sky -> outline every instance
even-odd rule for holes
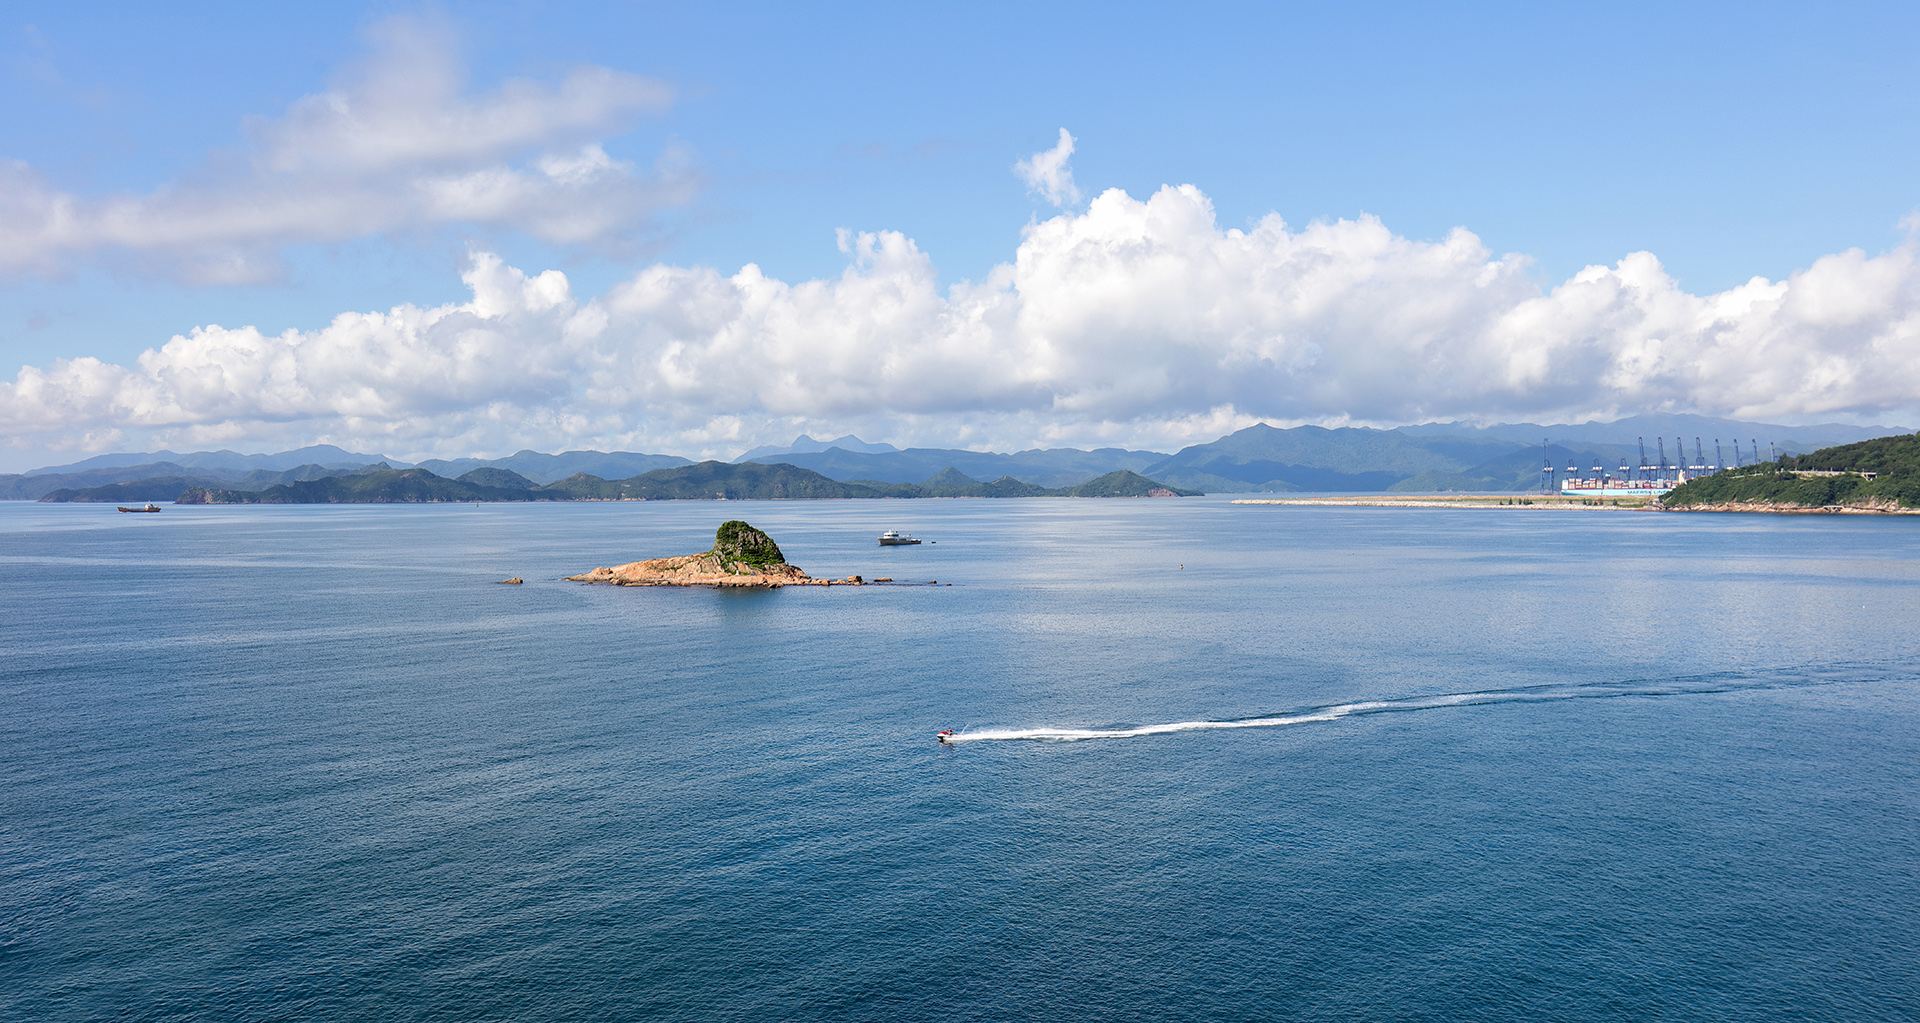
[[[319,442],[411,459],[589,447],[722,457],[803,434],[977,449],[1112,445],[1170,451],[1253,423],[1385,426],[1426,421],[1568,421],[1676,411],[1784,422],[1920,423],[1920,65],[1909,53],[1920,11],[1910,4],[830,5],[497,2],[441,5],[57,4],[19,0],[0,17],[0,472],[119,450],[284,449]]]

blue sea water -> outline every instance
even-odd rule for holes
[[[88,505],[0,505],[0,1020],[1891,1020],[1920,1018],[1920,529],[1908,519],[1237,506],[1210,498],[1169,501],[676,502],[590,505],[178,507],[139,517]],[[757,592],[586,587],[558,578],[600,565],[700,550],[731,516],[765,528],[814,575],[894,576],[899,585]],[[937,542],[882,550],[872,538],[889,527]]]

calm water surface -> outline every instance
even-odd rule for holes
[[[1920,1018],[1920,526],[1909,519],[1257,507],[1210,498],[1175,501],[676,502],[626,505],[180,508],[130,517],[100,506],[0,504],[0,1015],[5,1020],[1374,1020],[1883,1020]],[[600,565],[704,549],[728,516],[763,526],[814,575],[894,576],[902,585],[751,593],[577,586],[557,578]],[[938,543],[881,550],[872,538],[891,527]],[[944,726],[970,739],[948,750],[930,740]]]

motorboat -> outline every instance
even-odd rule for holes
[[[877,539],[880,546],[915,545],[922,544],[921,540],[906,534],[902,534],[893,530],[888,530]]]
[[[947,745],[954,744],[956,737],[952,729],[946,729],[936,733],[936,738],[939,743]]]
[[[117,511],[125,513],[157,513],[162,510],[159,506],[149,501],[144,507],[133,507],[117,506]]]

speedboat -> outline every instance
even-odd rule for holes
[[[919,545],[922,541],[909,535],[903,534],[893,530],[888,530],[877,539],[880,546],[909,545]]]
[[[954,743],[956,738],[952,729],[945,729],[936,734],[937,741],[942,744],[951,745]]]

